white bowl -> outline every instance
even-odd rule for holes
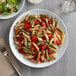
[[[21,62],[26,65],[34,68],[41,68],[49,66],[57,62],[63,55],[66,49],[68,42],[68,35],[66,27],[62,20],[55,14],[52,12],[47,10],[41,9],[34,9],[29,11],[24,13],[17,18],[13,24],[10,30],[9,37],[9,42],[11,50],[16,58]],[[14,35],[14,29],[13,31],[15,24],[16,26],[16,22],[17,22],[22,18],[26,16],[28,14],[38,14],[36,13],[44,14],[48,14],[49,16],[53,16],[59,20],[60,22],[60,27],[64,30],[65,36],[64,45],[63,43],[62,47],[58,50],[57,57],[55,60],[48,62],[41,63],[39,64],[28,61],[30,60],[24,59],[23,55],[20,54],[20,52],[19,54],[14,43],[13,37]]]
[[[0,15],[0,19],[8,19],[13,17],[20,13],[20,12],[24,6],[25,2],[25,0],[21,0],[19,4],[18,5],[18,11],[9,15],[5,16],[7,15]]]

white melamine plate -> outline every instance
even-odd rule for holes
[[[12,25],[11,30],[10,28],[9,38],[9,42],[11,50],[16,58],[22,63],[28,66],[35,68],[41,68],[49,66],[57,62],[63,55],[66,49],[68,42],[68,35],[66,27],[62,20],[55,14],[52,12],[47,10],[41,9],[35,9],[31,10],[27,12],[24,13],[17,18]],[[65,36],[64,44],[62,46],[58,51],[57,54],[57,58],[54,60],[49,62],[39,63],[40,64],[34,63],[24,58],[23,55],[18,52],[14,43],[13,37],[14,35],[14,29],[13,31],[14,27],[19,20],[24,17],[28,14],[38,14],[36,13],[43,14],[49,14],[47,15],[52,16],[56,18],[60,21],[60,27],[64,30]]]
[[[25,2],[25,0],[21,0],[19,4],[18,5],[18,11],[9,15],[0,15],[0,19],[8,19],[13,17],[20,13],[20,12],[24,6]]]

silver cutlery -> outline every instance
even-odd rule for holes
[[[13,67],[19,76],[23,76],[21,74],[16,67],[9,56],[8,57],[8,53],[5,47],[0,47],[0,49],[4,56],[7,57],[7,58],[10,62]]]

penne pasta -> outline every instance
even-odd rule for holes
[[[48,42],[49,42],[49,38],[47,34],[46,33],[44,34],[47,41]]]
[[[29,36],[27,34],[23,33],[24,37],[25,37],[30,41],[31,41]]]
[[[63,31],[59,26],[60,25],[58,20],[53,17],[48,16],[50,15],[44,14],[38,14],[32,15],[28,14],[19,21],[18,21],[14,27],[14,36],[13,38],[19,53],[23,54],[24,58],[25,58],[33,62],[34,63],[41,63],[50,61],[56,59],[57,52],[58,50],[62,45],[64,41],[65,37],[65,35]]]
[[[39,37],[37,37],[39,41],[43,41],[43,39]]]
[[[39,51],[39,47],[33,42],[32,41],[32,45],[35,47],[36,51]]]
[[[59,41],[61,41],[61,37],[56,31],[55,34]]]
[[[48,51],[47,49],[45,53],[46,54],[46,58],[49,62],[49,56]]]
[[[37,57],[37,63],[41,62],[40,61],[40,52],[38,52]]]
[[[56,59],[56,53],[54,53],[50,55],[50,60],[52,60]]]
[[[26,14],[25,20],[28,20],[30,16],[29,13],[27,16]]]
[[[34,58],[34,56],[30,54],[24,54],[24,58],[31,59],[29,58]]]
[[[41,62],[44,62],[45,60],[44,54],[42,57],[41,55]]]
[[[54,40],[54,38],[52,38],[49,43],[49,44],[53,44],[52,43]]]
[[[55,27],[58,28],[59,26],[59,21],[56,21]]]
[[[55,28],[55,20],[53,16],[52,19],[52,24]]]
[[[27,38],[24,38],[24,43],[26,47],[28,43]]]
[[[37,60],[33,59],[34,58],[30,58],[29,60],[35,63],[38,63]]]

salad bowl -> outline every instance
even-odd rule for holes
[[[16,2],[18,1],[16,0],[11,1],[13,0],[8,0],[9,2],[8,4],[8,1],[6,5],[6,2],[2,2],[6,0],[2,0],[1,2],[0,0],[0,19],[8,19],[13,17],[20,13],[20,12],[22,9],[25,3],[25,0],[18,0],[20,2]],[[15,12],[11,12],[13,8],[14,11],[15,9]]]

